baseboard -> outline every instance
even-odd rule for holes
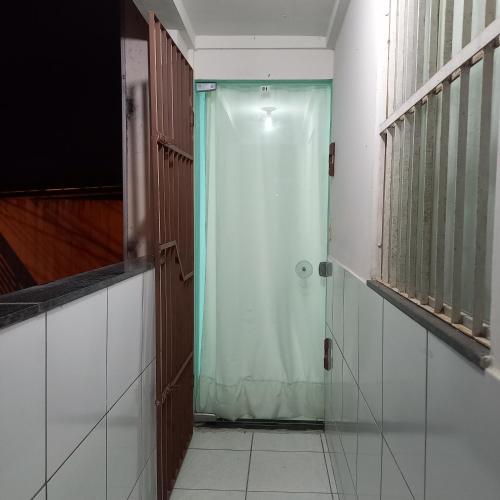
[[[279,420],[257,419],[238,419],[234,421],[219,418],[214,421],[209,421],[197,422],[196,426],[199,427],[224,428],[265,429],[290,430],[304,431],[305,430],[324,430],[324,422],[315,420]]]

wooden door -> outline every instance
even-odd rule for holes
[[[152,223],[156,284],[156,318],[157,390],[158,498],[162,500],[169,498],[192,435],[193,415],[194,267],[193,130],[193,71],[153,12],[149,15],[149,59],[151,111],[151,173],[149,197]]]

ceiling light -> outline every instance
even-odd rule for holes
[[[273,129],[273,125],[272,112],[276,110],[276,108],[274,107],[263,107],[262,109],[266,114],[264,121],[264,130],[268,132],[272,130]]]

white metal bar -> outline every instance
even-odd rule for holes
[[[439,29],[439,20],[440,0],[428,0],[432,3],[430,4],[429,33],[429,64],[428,68],[429,72],[429,77],[431,77],[436,73],[438,65],[438,51]]]
[[[481,104],[480,141],[477,176],[476,219],[476,237],[473,303],[473,320],[472,331],[473,335],[482,335],[483,321],[485,317],[487,298],[485,294],[485,264],[486,258],[488,205],[491,137],[493,81],[494,71],[494,48],[490,46],[485,49],[483,61],[482,90]]]
[[[473,6],[474,0],[463,0],[464,5],[463,10],[463,15],[462,38],[462,47],[465,47],[471,41],[472,31],[472,24]]]
[[[391,213],[390,244],[389,279],[390,286],[396,287],[397,283],[397,276],[399,232],[399,181],[401,157],[401,125],[399,121],[395,126],[393,145],[393,158],[391,176]]]
[[[388,80],[388,85],[387,104],[388,114],[393,112],[395,108],[395,91],[396,69],[397,23],[397,0],[391,0],[390,15],[389,42]]]
[[[423,186],[423,201],[421,209],[422,225],[422,236],[419,240],[421,265],[420,266],[420,286],[418,292],[418,298],[422,304],[427,304],[429,299],[430,287],[431,255],[432,226],[434,178],[435,168],[434,162],[436,141],[436,121],[437,99],[435,95],[430,95],[427,102],[426,134],[425,147]]]
[[[405,117],[403,137],[403,147],[400,177],[400,200],[399,217],[400,221],[399,238],[399,252],[398,289],[402,292],[406,292],[407,286],[407,247],[408,213],[409,191],[409,173],[411,164],[412,152],[413,123],[414,117],[414,113],[410,113]]]
[[[424,55],[425,39],[425,26],[426,0],[418,0],[418,10],[416,32],[417,41],[416,42],[417,49],[416,72],[416,85],[415,89],[421,88],[423,81]]]
[[[416,38],[415,33],[415,24],[417,9],[417,5],[414,0],[408,0],[407,9],[406,38],[406,54],[405,52],[406,69],[405,100],[414,92],[415,84],[416,51],[416,47],[415,42]]]
[[[384,185],[383,227],[382,238],[382,278],[385,283],[389,282],[390,247],[391,235],[390,237],[391,219],[391,195],[392,175],[393,141],[394,129],[390,128],[386,135],[386,155],[385,162]]]
[[[443,64],[445,64],[452,58],[453,37],[454,9],[455,0],[442,0],[445,2],[444,9],[444,17],[443,26],[444,30],[443,41]]]
[[[436,168],[438,172],[437,220],[436,262],[435,272],[436,274],[434,298],[435,298],[434,308],[435,312],[439,313],[443,310],[445,274],[444,272],[445,262],[445,236],[447,201],[448,154],[449,148],[449,135],[450,119],[451,85],[449,81],[445,81],[443,85],[441,100],[441,113],[440,142],[439,155],[436,162]]]
[[[409,203],[408,226],[408,237],[407,282],[407,292],[410,298],[416,297],[416,272],[417,250],[418,205],[419,180],[421,153],[421,132],[423,108],[420,106],[415,109],[413,129],[413,142],[412,146],[413,150],[409,183]]]
[[[462,272],[464,216],[465,180],[467,153],[468,121],[470,70],[470,66],[464,66],[461,71],[458,131],[457,159],[455,189],[455,208],[454,229],[452,279],[451,322],[458,323],[461,321],[462,299]]]
[[[396,105],[400,105],[404,100],[405,67],[405,26],[406,0],[399,0],[398,5],[397,43],[396,70],[396,87],[395,91],[396,101]]]
[[[379,133],[382,133],[391,125],[433,91],[439,85],[449,78],[459,69],[472,60],[473,56],[482,50],[500,36],[500,18],[497,18],[483,31],[469,43],[446,64],[429,80],[422,86],[404,103],[385,120],[379,127]]]

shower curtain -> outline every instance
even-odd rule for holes
[[[211,413],[227,419],[248,418],[271,419],[323,419],[323,367],[322,363],[325,313],[325,280],[318,275],[317,267],[327,254],[328,171],[328,147],[330,139],[331,82],[291,83],[269,83],[265,89],[258,83],[219,83],[217,90],[206,95],[206,173],[206,250],[204,299],[196,407],[197,411]],[[300,261],[309,261],[314,272],[306,278],[309,266]]]

